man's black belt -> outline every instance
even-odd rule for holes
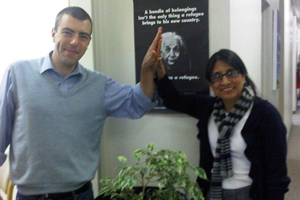
[[[53,193],[38,195],[23,195],[27,197],[31,197],[38,198],[38,199],[43,197],[47,199],[51,199],[55,200],[62,199],[75,196],[85,192],[90,189],[91,183],[90,181],[88,182],[78,189],[74,191],[70,192],[58,193]]]

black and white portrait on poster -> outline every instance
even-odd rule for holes
[[[134,17],[135,39],[135,46],[136,64],[141,63],[149,45],[152,41],[159,27],[163,27],[161,53],[166,71],[170,79],[172,79],[179,91],[190,94],[200,93],[201,94],[209,94],[209,89],[208,84],[205,78],[205,70],[209,52],[208,45],[209,45],[208,30],[208,0],[134,0]],[[156,112],[169,112],[162,103],[161,99],[156,95],[155,100],[158,104],[153,111]],[[136,66],[136,82],[140,82],[140,66]]]

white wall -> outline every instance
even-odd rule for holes
[[[262,75],[262,97],[268,100],[276,106],[279,110],[283,118],[285,124],[289,133],[291,127],[292,121],[292,115],[296,108],[296,78],[295,74],[296,74],[297,47],[297,32],[298,28],[296,27],[295,18],[293,15],[292,5],[290,0],[285,1],[273,0],[267,0],[270,5],[263,13],[263,50],[262,54],[263,58]],[[272,10],[276,10],[280,10],[281,24],[281,59],[280,80],[279,89],[275,90],[272,89],[272,37],[269,36],[272,32]]]
[[[210,55],[211,55],[216,52],[222,48],[230,48],[231,41],[230,32],[231,34],[230,23],[230,1],[228,0],[210,0],[209,3],[209,51]]]
[[[244,62],[247,68],[250,78],[253,80],[257,87],[258,91],[261,91],[261,22],[262,18],[261,7],[261,0],[230,0],[230,49],[236,52],[241,58]]]
[[[293,27],[292,46],[292,76],[294,80],[292,82],[292,97],[293,101],[292,108],[293,112],[295,112],[297,108],[297,88],[296,83],[297,65],[298,57],[299,57],[297,52],[297,38],[298,32],[297,21],[297,17],[295,16],[293,16]]]
[[[280,102],[279,107],[285,123],[289,132],[292,123],[293,105],[294,100],[292,98],[295,88],[293,88],[293,83],[295,80],[295,73],[293,73],[293,68],[297,66],[293,66],[293,54],[297,52],[293,52],[293,34],[294,36],[293,10],[291,0],[281,1],[280,2],[281,19],[282,23],[281,27],[282,29],[282,35],[281,37],[282,41],[281,45],[282,57],[281,63],[282,67],[282,74],[280,81],[283,84],[280,84],[279,95]]]
[[[279,1],[277,0],[268,0],[267,2],[268,6],[265,6],[265,9],[262,14],[262,55],[261,53],[262,61],[262,95],[261,93],[262,98],[269,100],[276,108],[279,108],[279,93],[278,89],[273,89],[273,36],[272,38],[273,29],[272,12],[279,10]]]
[[[5,0],[0,2],[0,9],[1,29],[0,33],[1,43],[0,53],[1,57],[0,76],[0,82],[6,68],[14,61],[24,59],[33,59],[45,56],[53,49],[53,43],[51,35],[51,31],[54,26],[56,13],[62,8],[68,5],[68,0],[46,0],[42,1],[38,0],[14,1]]]

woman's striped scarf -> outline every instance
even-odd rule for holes
[[[218,128],[219,136],[217,141],[216,152],[214,160],[213,167],[211,182],[211,188],[210,193],[211,191],[210,200],[222,200],[222,182],[223,178],[227,178],[233,176],[232,165],[231,152],[230,143],[230,139],[232,132],[233,127],[237,124],[247,111],[250,107],[252,102],[252,96],[244,86],[240,99],[236,103],[228,115],[226,114],[223,102],[219,97],[214,104],[213,117],[215,122]]]

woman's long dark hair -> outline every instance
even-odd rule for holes
[[[243,62],[239,56],[234,52],[230,50],[226,49],[221,49],[221,50],[213,54],[210,58],[207,64],[205,75],[207,81],[211,82],[210,78],[214,67],[216,62],[219,61],[225,62],[226,63],[235,69],[239,71],[239,73],[245,76],[246,78],[245,86],[250,86],[253,91],[255,96],[256,96],[256,87],[252,80],[249,78],[247,70]]]

